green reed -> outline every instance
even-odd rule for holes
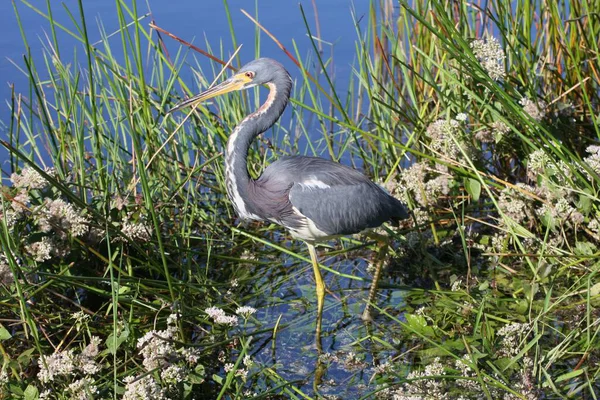
[[[294,42],[284,44],[299,62],[291,105],[294,122],[280,122],[254,146],[249,158],[251,175],[255,175],[282,154],[306,153],[354,164],[408,204],[414,216],[398,230],[387,230],[394,242],[374,326],[352,332],[352,358],[334,354],[320,356],[318,364],[334,367],[367,359],[364,375],[348,373],[348,387],[359,387],[362,398],[402,396],[484,398],[597,398],[599,344],[597,263],[600,228],[598,201],[600,153],[594,153],[599,130],[598,0],[554,2],[521,0],[514,2],[401,2],[373,1],[368,15],[347,14],[356,23],[356,62],[347,93],[338,93],[328,67],[336,62],[317,50],[327,45],[313,37],[313,53],[304,55]],[[31,48],[18,12],[25,7],[44,16],[50,29],[39,64],[31,53],[16,62],[31,83],[27,91],[14,93],[8,135],[0,139],[10,153],[10,164],[4,164],[0,216],[1,315],[0,348],[3,358],[0,398],[38,398],[51,388],[54,398],[123,398],[144,387],[170,398],[234,398],[257,397],[314,398],[323,387],[289,377],[280,362],[250,362],[247,358],[263,338],[270,337],[273,354],[281,350],[276,338],[285,331],[311,333],[311,315],[300,310],[314,306],[312,287],[303,280],[308,268],[306,253],[273,224],[238,225],[224,191],[222,152],[229,132],[259,101],[258,93],[223,97],[176,116],[164,112],[181,98],[209,85],[223,66],[214,60],[204,71],[188,47],[168,54],[164,45],[168,38],[148,26],[151,10],[141,10],[136,2],[116,1],[119,30],[109,33],[99,24],[100,41],[93,44],[81,1],[68,14],[70,21],[55,21],[50,0],[44,10],[24,0],[14,6],[26,49]],[[341,239],[342,250],[329,250],[324,262],[337,297],[326,305],[331,314],[354,315],[351,292],[369,278],[362,265],[349,268],[345,259],[372,255],[361,241]],[[261,310],[233,327],[225,322],[244,304]],[[203,50],[226,62],[235,49],[213,49],[206,43]],[[70,50],[59,41],[57,31],[75,37],[82,45]],[[239,43],[228,5],[224,2],[232,43]],[[254,41],[256,57],[265,38],[257,25]],[[193,86],[179,77],[182,70],[196,70]],[[308,34],[316,34],[300,6]],[[222,308],[221,322],[206,309]],[[281,298],[292,287],[303,295]],[[314,381],[321,371],[317,368],[304,377]],[[92,380],[82,365],[100,372]],[[63,217],[50,217],[50,211],[61,208]],[[276,307],[289,307],[287,321]],[[136,344],[149,332],[145,346]],[[62,62],[71,51],[73,63]]]

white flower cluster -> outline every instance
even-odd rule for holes
[[[531,216],[531,212],[529,210],[531,199],[526,198],[521,192],[510,187],[506,187],[500,194],[498,201],[498,207],[504,214],[519,224],[527,219],[526,218]],[[530,189],[524,186],[523,186],[525,190]]]
[[[9,382],[9,378],[8,374],[7,369],[1,369],[0,372],[0,387],[1,387],[5,385]]]
[[[163,330],[151,330],[138,340],[137,345],[143,358],[142,364],[146,372],[157,371],[164,383],[168,384],[171,391],[176,391],[179,384],[184,380],[199,361],[199,352],[194,348],[176,347],[177,331],[177,314],[171,314],[167,319],[167,328]],[[131,400],[136,399],[154,399],[166,398],[167,392],[163,390],[155,379],[150,374],[142,378],[129,377],[123,380],[126,384],[126,395],[123,399]],[[145,395],[150,397],[142,397]]]
[[[17,221],[19,216],[12,208],[5,208],[1,203],[0,205],[0,223],[5,223],[7,227],[7,228],[11,229],[13,227]]]
[[[352,352],[348,352],[343,360],[343,369],[349,371],[364,370],[368,365],[364,360],[358,357],[356,353]]]
[[[501,80],[506,77],[505,68],[505,62],[506,56],[500,44],[496,38],[492,36],[485,37],[487,38],[474,40],[470,45],[473,53],[483,68],[488,74],[492,80]]]
[[[241,368],[235,369],[235,363],[225,363],[223,367],[224,372],[227,374],[234,372],[234,376],[241,377],[243,381],[246,381],[249,372],[249,368],[253,365],[253,361],[251,360],[250,356],[246,355],[243,360],[243,363],[246,368]]]
[[[124,400],[168,400],[168,398],[165,391],[151,375],[147,375],[140,378],[135,378],[132,376],[125,377],[123,380],[125,384],[125,391],[122,398]]]
[[[541,101],[535,102],[528,98],[523,97],[518,103],[523,107],[523,111],[527,114],[533,119],[538,122],[542,120],[546,116],[547,112],[547,106],[545,102]]]
[[[408,374],[407,379],[410,382],[405,383],[391,393],[382,393],[382,395],[392,395],[394,400],[413,400],[422,399],[431,400],[438,399],[442,400],[451,398],[448,392],[444,379],[440,379],[434,378],[445,375],[444,367],[439,357],[434,359],[432,363],[426,366],[424,371],[415,371]],[[433,377],[430,379],[424,379],[428,377]]]
[[[29,244],[25,246],[25,251],[34,258],[34,260],[38,262],[42,262],[48,260],[52,257],[54,246],[53,241],[48,237],[43,237],[40,241]]]
[[[535,213],[542,221],[546,226],[553,228],[558,225],[570,224],[577,225],[581,225],[584,221],[584,217],[582,213],[573,206],[576,202],[573,193],[569,188],[569,180],[572,179],[572,174],[567,164],[563,160],[554,161],[543,149],[539,149],[529,154],[527,165],[527,177],[531,180],[537,182],[536,186],[521,185],[521,187],[542,199],[544,203],[535,210]],[[523,196],[521,200],[526,200]],[[520,211],[515,209],[516,212]]]
[[[460,129],[461,122],[455,119],[445,120],[447,119],[439,119],[428,126],[426,131],[431,141],[430,145],[433,151],[437,152],[442,157],[452,160],[456,160],[460,159],[462,154],[461,149],[457,143],[460,142]]]
[[[44,205],[41,209],[38,218],[38,226],[42,232],[49,232],[53,230],[57,230],[65,232],[70,232],[72,236],[76,237],[81,236],[88,231],[88,219],[75,210],[72,204],[68,203],[61,199],[51,200],[47,198]]]
[[[70,249],[69,242],[59,235],[51,237],[44,237],[39,241],[25,245],[25,251],[37,261],[40,262],[46,261],[54,256],[59,257],[64,257],[70,253]]]
[[[236,314],[244,318],[245,319],[247,319],[257,311],[255,308],[248,306],[241,306],[236,309]]]
[[[538,177],[543,178],[540,187],[546,192],[541,195],[546,195],[551,198],[561,198],[568,194],[563,187],[568,185],[569,180],[573,176],[568,166],[564,161],[560,160],[555,161],[542,149],[538,149],[528,155],[527,168],[527,177],[533,181],[538,181]]]
[[[481,387],[478,381],[475,379],[476,375],[472,368],[469,365],[471,359],[469,354],[465,354],[461,359],[455,361],[455,368],[460,371],[462,376],[466,378],[473,378],[471,379],[457,379],[456,384],[467,390],[476,393],[481,392]]]
[[[596,145],[591,145],[586,148],[586,152],[591,155],[584,158],[584,162],[589,166],[589,168],[597,174],[600,175],[600,146]],[[588,176],[591,181],[592,179],[591,175],[587,171],[583,172]]]
[[[39,371],[37,375],[38,379],[43,383],[47,383],[53,381],[58,378],[75,376],[78,373],[88,376],[93,375],[99,372],[101,368],[99,364],[94,360],[99,353],[98,346],[101,340],[97,337],[93,336],[88,344],[80,354],[76,355],[72,349],[63,351],[57,352],[49,356],[42,355],[38,361]]]
[[[88,377],[84,377],[71,383],[67,388],[67,392],[70,394],[68,398],[75,400],[92,400],[96,399],[99,394],[99,391],[92,378]]]
[[[13,173],[10,178],[11,181],[16,188],[30,190],[41,189],[45,188],[48,184],[45,178],[34,169],[30,167],[24,167],[19,174]],[[53,170],[47,168],[46,173],[53,175]]]
[[[474,138],[484,143],[499,143],[505,136],[505,135],[511,131],[511,128],[502,121],[493,121],[488,129],[481,130],[475,133]]]
[[[443,172],[431,169],[426,162],[418,162],[411,165],[408,169],[403,169],[401,177],[401,181],[405,189],[406,194],[411,194],[415,200],[422,206],[427,206],[437,203],[440,197],[448,195],[450,191],[451,176]]]
[[[223,325],[236,326],[238,323],[238,318],[235,316],[230,316],[226,315],[225,311],[219,308],[215,307],[212,307],[205,309],[205,311],[211,319],[212,318],[215,323]]]
[[[517,355],[525,344],[524,341],[530,329],[530,324],[524,323],[512,323],[506,325],[499,329],[496,333],[498,337],[502,337],[500,344],[499,354],[503,356],[510,357]]]
[[[410,400],[427,400],[450,399],[464,400],[471,399],[482,399],[489,395],[493,399],[516,400],[522,398],[530,400],[538,399],[534,383],[534,368],[533,361],[528,357],[523,357],[523,367],[511,377],[511,388],[517,391],[522,396],[517,396],[496,387],[488,376],[477,376],[476,372],[471,366],[474,361],[469,354],[465,354],[462,358],[454,362],[454,367],[459,373],[460,377],[455,380],[451,379],[444,379],[446,372],[440,358],[435,358],[431,364],[427,365],[422,372],[412,372],[406,377],[409,381],[398,387],[389,387],[379,391],[376,396],[379,399]],[[375,372],[386,371],[387,363]],[[486,386],[485,391],[481,384],[482,379]],[[499,376],[494,374],[495,379],[502,380]]]
[[[121,230],[125,237],[131,241],[136,242],[149,242],[152,236],[153,230],[151,226],[141,222],[135,222],[127,220],[123,221]]]

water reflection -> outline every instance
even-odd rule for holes
[[[252,265],[254,278],[253,300],[260,310],[256,316],[261,324],[274,328],[255,342],[252,357],[263,366],[268,367],[283,380],[292,382],[306,394],[334,395],[346,399],[357,398],[374,390],[372,382],[377,366],[396,354],[396,349],[387,347],[384,343],[391,342],[394,326],[386,324],[385,317],[376,315],[372,323],[365,324],[361,318],[367,297],[371,279],[367,271],[370,258],[376,256],[371,250],[357,249],[328,257],[328,249],[319,249],[321,263],[341,273],[367,279],[361,282],[323,270],[323,274],[328,289],[325,299],[320,347],[315,340],[316,316],[316,300],[314,276],[309,262],[282,255],[275,251],[262,249],[261,257],[265,262]],[[378,306],[384,308],[398,308],[402,301],[402,290],[389,288],[378,289],[376,300]],[[303,255],[305,248],[301,243],[283,243]],[[383,283],[389,279],[384,271]],[[372,340],[373,336],[384,340]]]

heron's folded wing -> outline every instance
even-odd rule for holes
[[[365,229],[376,227],[392,217],[389,197],[373,183],[360,183],[349,185],[342,185],[328,186],[324,184],[316,184],[309,182],[308,184],[298,183],[293,186],[289,193],[290,202],[299,212],[311,220],[322,231],[332,235],[343,235],[357,233]]]

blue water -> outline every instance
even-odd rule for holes
[[[14,85],[16,92],[29,96],[29,86],[27,78],[19,68],[25,70],[23,56],[27,51],[15,16],[14,7],[18,10],[31,55],[38,66],[41,80],[45,78],[43,51],[51,34],[50,25],[46,19],[18,0],[14,1],[0,1],[0,14],[3,22],[0,26],[0,46],[2,53],[0,59],[0,119],[0,140],[7,137],[10,118],[10,85]],[[255,17],[282,42],[293,55],[295,41],[301,57],[314,56],[313,47],[307,35],[300,7],[303,7],[313,35],[317,34],[314,10],[311,0],[290,1],[266,0],[255,2],[244,0],[229,0],[228,4],[236,34],[237,44],[243,44],[239,59],[244,63],[254,58],[256,53],[255,39],[256,25],[240,12],[242,8]],[[226,54],[231,54],[235,49],[230,32],[223,1],[179,0],[175,1],[147,0],[153,17],[142,20],[142,24],[148,24],[153,18],[158,26],[206,50],[205,40],[209,42],[213,49],[223,48]],[[359,18],[368,12],[369,2],[360,1],[353,5],[349,0],[329,0],[325,2],[317,2],[323,53],[326,59],[334,52],[334,78],[336,87],[343,90],[348,83],[354,58],[356,33],[351,12],[353,8]],[[101,40],[99,22],[107,33],[115,31],[118,27],[115,1],[84,1],[84,11],[91,43]],[[60,47],[61,60],[74,62],[83,67],[86,63],[83,45],[65,32],[57,31]],[[67,9],[79,20],[78,2],[74,0],[51,1],[53,18],[70,30],[77,31]],[[261,33],[260,55],[275,58],[283,62],[293,76],[300,79],[301,73],[269,37]],[[8,172],[7,153],[0,145],[0,167],[4,173]],[[30,4],[47,14],[46,0],[30,0]],[[145,2],[138,1],[138,15],[149,12]],[[167,37],[170,51],[175,52],[180,45]],[[189,85],[193,88],[190,71],[182,71],[183,76],[190,78]],[[208,61],[199,54],[197,59],[208,66]],[[78,57],[77,61],[73,59],[74,49]],[[114,51],[118,50],[121,46],[114,46]],[[205,72],[210,72],[211,68],[205,68]]]

